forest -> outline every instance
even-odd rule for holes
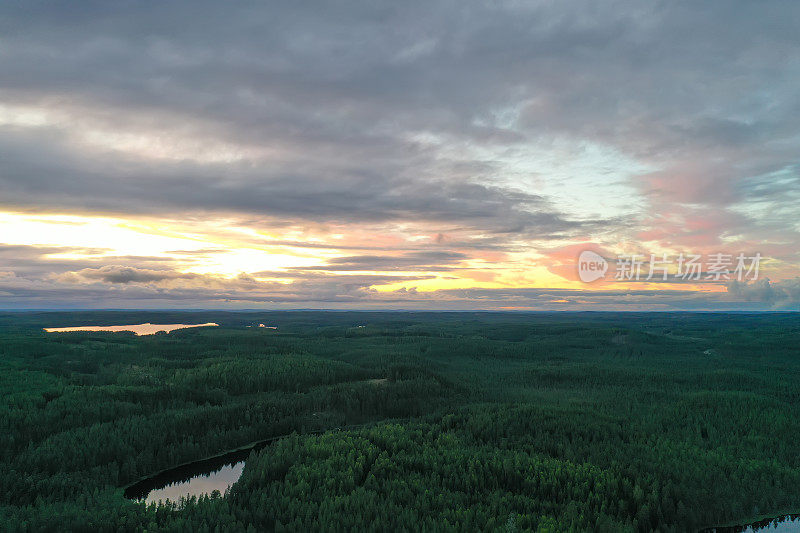
[[[535,531],[682,532],[800,512],[800,316],[790,313],[502,313],[326,312],[118,312],[0,312],[0,531],[20,531]],[[161,505],[126,500],[124,487],[162,470],[276,436],[286,436],[249,454],[241,478],[228,491]],[[186,329],[146,336],[125,332],[44,333],[43,327],[144,323],[219,323],[219,327]]]

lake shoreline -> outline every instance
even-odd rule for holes
[[[137,336],[141,336],[154,335],[160,332],[170,333],[177,330],[204,327],[219,327],[219,324],[212,322],[196,324],[155,324],[148,322],[147,323],[122,325],[118,326],[97,326],[99,325],[41,328],[47,333],[95,332],[110,332],[114,333],[125,332],[130,332]]]
[[[755,524],[762,522],[771,522],[786,516],[800,518],[800,511],[796,509],[792,511],[781,511],[757,515],[755,518],[751,518],[740,520],[731,521],[721,525],[709,526],[705,526],[698,529],[696,533],[730,533],[736,531],[740,531]]]
[[[142,490],[135,491],[137,486],[146,487],[162,477],[173,477],[178,471],[196,469],[206,465],[210,468],[214,465],[219,465],[218,469],[227,464],[232,464],[234,458],[237,462],[246,459],[250,452],[261,449],[279,440],[294,436],[322,435],[330,431],[344,431],[362,429],[384,423],[392,423],[403,419],[389,419],[346,426],[300,432],[296,431],[248,443],[241,446],[199,459],[182,463],[139,478],[135,481],[120,488],[125,498],[134,501],[142,501],[151,490],[155,490],[157,487],[150,488],[143,496],[136,497]],[[173,476],[167,476],[172,473]]]

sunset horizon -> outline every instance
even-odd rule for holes
[[[30,0],[0,3],[0,532],[16,533],[490,532],[495,533],[800,533],[800,1],[476,0],[376,1]]]
[[[620,4],[613,10],[582,2],[482,5],[453,11],[443,6],[370,6],[315,9],[298,5],[257,6],[232,11],[213,3],[179,3],[99,9],[88,19],[81,10],[10,5],[3,7],[0,102],[0,308],[241,308],[563,310],[800,310],[797,84],[800,66],[787,58],[800,49],[789,15],[777,19],[769,8]],[[576,275],[581,251],[593,250],[610,263],[606,277],[587,284]],[[700,280],[678,277],[680,255],[703,257]],[[639,256],[644,271],[640,279],[617,275],[621,256]],[[733,272],[739,255],[760,260],[758,276],[737,277]],[[642,279],[665,253],[670,261],[668,279]],[[705,270],[714,254],[726,255],[728,272],[719,278]]]

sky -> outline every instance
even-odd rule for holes
[[[800,3],[788,1],[735,1],[327,2],[192,2],[5,2],[0,7],[0,308],[438,309],[523,310],[798,310],[800,301]],[[607,276],[588,284],[580,279],[577,257],[589,249],[607,262]],[[677,257],[701,256],[701,279],[681,278]],[[735,276],[738,256],[758,259],[758,275]],[[713,254],[731,257],[730,273],[715,276]],[[640,279],[625,274],[625,258],[642,258]],[[667,277],[647,275],[666,253]]]

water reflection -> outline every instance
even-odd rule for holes
[[[750,532],[800,533],[800,514],[792,514],[770,519],[763,520],[746,525],[710,528],[704,531],[707,533],[752,533]]]
[[[60,332],[93,331],[101,331],[118,332],[127,331],[135,333],[137,335],[151,335],[161,331],[169,333],[174,330],[186,328],[203,327],[218,326],[218,323],[213,323],[193,324],[155,324],[147,323],[135,325],[103,326],[85,326],[52,328],[43,328],[47,333]]]
[[[200,474],[185,481],[173,483],[161,488],[154,489],[147,494],[144,500],[147,504],[166,501],[177,502],[183,497],[210,495],[214,490],[218,490],[222,495],[234,483],[238,480],[242,473],[244,466],[244,460],[232,465],[226,465],[216,471],[206,474]]]
[[[178,501],[181,496],[198,496],[218,490],[222,493],[241,476],[245,461],[251,452],[261,450],[270,443],[282,437],[274,437],[246,447],[228,452],[221,455],[185,464],[161,472],[153,476],[144,479],[128,487],[125,491],[124,497],[138,501],[151,502],[168,499],[172,501]]]

